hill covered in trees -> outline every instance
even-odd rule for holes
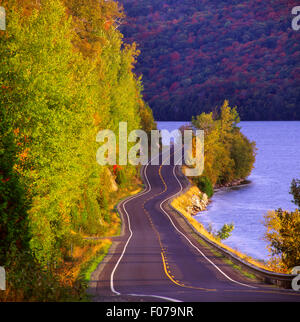
[[[274,0],[270,1],[254,0],[166,0],[119,0],[124,6],[127,17],[122,29],[127,41],[136,40],[142,53],[137,66],[137,72],[143,75],[145,99],[150,105],[157,120],[189,120],[193,116],[213,110],[215,106],[220,106],[225,99],[229,100],[231,105],[237,105],[239,114],[242,120],[300,120],[300,32],[293,31],[291,27],[292,16],[291,11],[294,6],[299,5],[298,1]]]
[[[6,9],[7,27],[5,31],[0,31],[0,266],[5,267],[7,275],[7,292],[0,292],[0,301],[19,301],[26,300],[51,301],[80,296],[81,284],[77,285],[78,267],[98,252],[103,255],[109,241],[86,240],[88,236],[103,236],[112,234],[118,230],[118,218],[113,208],[121,194],[129,194],[130,188],[137,189],[137,168],[130,165],[116,170],[112,165],[100,167],[96,160],[96,153],[100,145],[95,139],[100,130],[109,129],[118,134],[119,122],[128,122],[128,132],[140,128],[150,131],[154,124],[151,110],[143,100],[141,94],[142,84],[133,71],[138,52],[134,44],[124,45],[118,27],[124,13],[115,1],[95,0],[5,0],[0,3]]]

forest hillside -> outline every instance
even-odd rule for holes
[[[273,0],[269,1],[255,0],[142,0],[119,0],[124,6],[127,17],[121,31],[130,43],[133,39],[137,42],[142,53],[137,66],[137,72],[143,75],[145,98],[153,110],[156,120],[190,120],[192,116],[211,111],[227,98],[232,106],[237,106],[241,120],[300,120],[300,32],[292,31],[291,24],[293,17],[291,13],[293,7],[299,5],[299,1]]]

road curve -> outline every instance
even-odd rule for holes
[[[187,183],[179,174],[177,165],[164,165],[160,166],[148,164],[142,168],[142,176],[146,187],[144,191],[121,202],[118,207],[123,221],[123,234],[112,246],[109,253],[93,275],[96,280],[94,293],[96,301],[106,299],[106,301],[138,301],[142,299],[148,301],[194,302],[217,301],[246,301],[265,301],[272,302],[277,301],[300,302],[300,292],[296,292],[265,285],[247,278],[222,260],[214,255],[209,248],[196,240],[190,230],[181,218],[168,213],[166,206],[167,201],[175,195],[183,190]]]

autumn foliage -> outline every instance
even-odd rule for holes
[[[83,244],[83,236],[102,236],[111,224],[108,200],[112,167],[100,167],[96,161],[96,154],[99,144],[95,141],[98,130],[105,129],[116,131],[120,121],[128,122],[128,132],[146,125],[148,130],[154,125],[151,111],[143,101],[141,80],[132,72],[139,52],[134,44],[124,44],[118,27],[124,16],[122,9],[115,1],[95,0],[8,0],[3,0],[0,5],[5,7],[7,18],[7,30],[0,33],[0,191],[0,265],[8,268],[12,260],[9,284],[10,291],[16,288],[21,265],[18,259],[24,263],[24,267],[35,265],[31,270],[43,274],[50,288],[58,285],[49,282],[50,272],[57,270],[72,253],[75,246]],[[19,298],[31,299],[35,295],[30,291],[32,274],[27,271],[23,273],[23,292]],[[122,179],[134,178],[136,170],[132,165],[122,169]],[[51,299],[56,297],[47,289]],[[46,268],[47,276],[42,273]],[[46,290],[44,300],[48,297]],[[25,291],[26,282],[29,288]]]
[[[137,66],[137,72],[143,75],[145,90],[145,98],[153,110],[155,119],[163,121],[168,120],[189,120],[193,116],[212,111],[216,106],[220,106],[225,98],[238,107],[238,111],[242,120],[300,120],[299,102],[300,96],[300,33],[291,29],[292,18],[291,11],[293,7],[299,5],[299,1],[293,0],[288,1],[278,0],[271,1],[253,0],[166,0],[120,0],[128,17],[122,31],[129,42],[134,39],[138,43],[142,53]]]
[[[265,216],[265,226],[267,230],[265,234],[265,238],[268,243],[268,248],[270,252],[270,265],[280,271],[290,273],[294,267],[299,266],[300,260],[300,213],[299,209],[300,205],[300,179],[294,180],[292,181],[290,193],[293,195],[293,201],[297,208],[293,211],[284,210],[280,208],[273,211],[269,211]]]
[[[205,191],[210,197],[213,192],[212,188],[218,185],[220,186],[230,184],[235,181],[241,181],[249,176],[253,168],[255,160],[256,152],[255,142],[251,142],[246,136],[242,134],[238,125],[240,119],[236,107],[233,108],[229,106],[229,103],[226,99],[221,107],[210,113],[203,113],[194,118],[192,122],[195,127],[204,131],[204,172],[200,178],[195,177],[194,181],[201,190],[205,187]]]

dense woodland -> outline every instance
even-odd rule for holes
[[[233,106],[237,105],[241,120],[300,120],[300,32],[293,31],[291,27],[292,16],[291,11],[294,6],[299,5],[299,0],[272,0],[268,1],[258,0],[165,0],[119,0],[124,6],[127,18],[124,22],[122,29],[127,41],[136,40],[142,53],[137,66],[137,72],[143,76],[145,98],[151,107],[157,120],[188,120],[202,112],[209,112],[223,103],[224,99],[228,99]]]
[[[128,131],[139,128],[150,130],[154,125],[151,109],[144,103],[141,92],[142,84],[133,71],[138,53],[135,44],[124,44],[118,27],[125,14],[115,1],[99,0],[6,0],[0,2],[6,9],[7,19],[7,31],[0,31],[0,224],[0,266],[6,267],[8,279],[7,283],[8,291],[0,294],[3,300],[57,300],[70,295],[66,285],[75,293],[74,278],[67,270],[60,271],[68,261],[72,263],[72,257],[83,251],[77,248],[87,244],[85,236],[104,236],[113,224],[111,209],[112,183],[116,182],[120,191],[137,175],[137,169],[132,166],[115,169],[111,166],[100,167],[96,161],[96,153],[99,146],[95,139],[99,130],[110,129],[117,133],[119,122],[128,122]],[[71,282],[65,285],[60,278],[69,276]]]

